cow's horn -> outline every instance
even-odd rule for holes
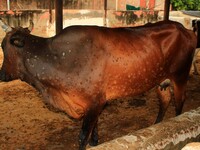
[[[29,31],[31,32],[33,30],[34,26],[34,24],[32,20],[29,20],[30,24],[28,28]]]
[[[2,28],[6,33],[13,30],[12,29],[12,28],[2,21],[1,17],[0,20],[0,25]]]

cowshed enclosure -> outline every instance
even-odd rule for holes
[[[0,149],[49,149],[53,150],[57,149],[62,150],[67,149],[77,149],[78,145],[78,136],[82,121],[73,120],[63,113],[42,102],[42,97],[35,89],[23,82],[18,80],[6,83],[0,81],[0,116],[1,120],[0,129]],[[152,90],[136,97],[114,100],[107,105],[100,117],[99,124],[99,139],[100,144],[128,134],[133,132],[142,129],[151,126],[155,120],[158,110],[159,103],[154,88]],[[28,10],[16,10],[9,11],[1,9],[0,16],[12,26],[28,26],[30,18],[34,21],[35,27],[32,34],[47,37],[55,34],[55,21],[54,10],[52,10],[52,17],[48,9],[39,9],[31,10],[29,2],[28,6]],[[129,16],[130,12],[111,10],[107,12],[107,26],[130,26],[143,24],[149,21],[154,22],[163,18],[163,12],[158,10],[154,11],[151,15],[138,15],[144,18],[139,18],[137,14],[149,14],[146,12],[134,11],[134,15]],[[102,7],[97,10],[90,10],[64,9],[63,18],[64,27],[69,25],[82,23],[91,24],[104,25],[104,11]],[[199,107],[200,105],[200,76],[191,74],[193,70],[192,68],[187,89],[187,97],[183,111],[186,112]],[[186,15],[181,12],[173,12],[169,14],[171,19],[177,19],[185,25],[186,27],[191,28],[191,20],[196,17],[193,17]],[[168,109],[165,119],[168,123],[168,119],[175,116],[174,106],[173,101]],[[125,140],[125,147],[129,149],[129,142],[126,147],[126,143],[136,139],[135,137],[130,135]],[[14,6],[23,8],[23,1],[17,1]],[[0,41],[4,37],[5,33],[0,29]],[[199,131],[198,128],[199,122],[196,122],[195,126],[194,131]],[[196,117],[199,112],[199,111],[189,114]],[[186,116],[186,120],[191,122],[192,118]],[[2,51],[0,57],[1,63],[3,59]],[[136,16],[135,22],[129,22]],[[166,128],[167,132],[175,132]],[[180,149],[185,143],[184,143],[176,149]],[[191,140],[198,140],[198,134],[197,137]],[[41,2],[39,6],[46,5]],[[198,67],[200,71],[200,66],[198,62]],[[123,143],[123,139],[118,141]],[[108,147],[112,147],[112,142]],[[179,122],[176,126],[180,127]],[[186,124],[191,125],[188,121]],[[120,145],[122,143],[116,142]],[[11,9],[13,7],[11,3]],[[102,149],[100,145],[99,149]]]

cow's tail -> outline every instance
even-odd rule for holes
[[[194,52],[193,63],[192,61],[194,69],[194,70],[193,74],[198,75],[199,75],[199,73],[196,62],[197,62],[197,56],[200,50],[200,20],[194,19],[196,20],[192,20],[192,23],[193,31],[196,35],[197,42],[196,47],[195,54]]]
[[[200,20],[195,20],[197,19],[193,20],[192,19],[192,24],[193,32],[196,34],[197,38],[197,43],[196,48],[200,48]]]

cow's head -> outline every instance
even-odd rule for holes
[[[3,81],[10,81],[16,79],[21,78],[22,74],[21,75],[21,71],[23,68],[23,48],[25,44],[25,40],[28,36],[33,28],[33,25],[32,20],[29,28],[21,28],[23,27],[12,28],[10,27],[0,19],[0,25],[2,28],[6,33],[6,35],[3,40],[1,45],[3,50],[4,58],[1,70],[0,71],[0,80]]]

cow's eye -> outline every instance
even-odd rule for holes
[[[13,43],[12,44],[16,46],[21,48],[22,47],[24,46],[24,41],[22,40],[17,39],[13,40]]]
[[[18,34],[14,35],[13,35],[10,40],[10,43],[15,46],[20,48],[24,46],[25,45],[25,41],[23,36]]]

